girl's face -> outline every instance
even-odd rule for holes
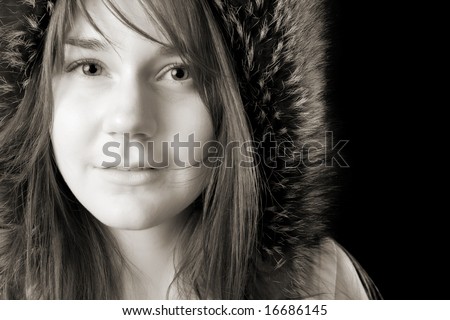
[[[205,185],[207,169],[201,166],[193,167],[194,161],[202,159],[201,148],[206,141],[213,139],[213,128],[210,114],[198,95],[188,70],[180,57],[149,19],[137,1],[117,0],[117,4],[133,23],[145,31],[152,37],[168,45],[166,47],[142,37],[119,21],[101,2],[86,1],[87,9],[104,36],[98,33],[85,17],[79,15],[67,36],[63,70],[53,77],[54,110],[52,141],[57,164],[67,184],[77,198],[95,217],[108,226],[121,229],[142,230],[159,224],[183,211],[199,196]],[[155,162],[162,162],[162,167]]]

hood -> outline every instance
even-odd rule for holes
[[[326,44],[324,33],[325,10],[323,0],[223,0],[210,0],[211,8],[217,19],[230,52],[239,81],[239,88],[262,162],[258,167],[263,178],[262,191],[263,218],[262,223],[259,270],[255,276],[266,280],[259,282],[268,290],[269,282],[284,283],[284,279],[291,279],[288,286],[272,294],[281,298],[299,296],[312,264],[313,253],[328,233],[332,170],[328,164],[326,141],[327,122],[323,96],[325,87],[324,79]],[[39,64],[42,42],[54,2],[37,0],[11,1],[0,0],[2,10],[0,22],[0,124],[14,113],[26,89],[29,76],[34,66]],[[263,151],[274,145],[278,151],[274,156]]]
[[[325,80],[325,58],[326,50],[324,1],[298,0],[258,0],[250,1],[216,0],[213,6],[235,64],[241,96],[252,128],[255,141],[259,142],[259,156],[264,160],[259,167],[262,176],[267,181],[263,187],[263,231],[260,276],[268,281],[260,281],[262,290],[275,287],[266,282],[287,284],[269,295],[281,298],[291,298],[306,294],[304,290],[316,250],[328,233],[332,188],[331,180],[333,175],[328,156],[325,136],[328,129],[324,100]],[[276,145],[278,151],[275,156],[264,157],[264,150]]]

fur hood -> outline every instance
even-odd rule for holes
[[[331,169],[327,164],[325,137],[327,126],[323,99],[324,87],[324,67],[326,44],[324,33],[325,8],[322,0],[210,0],[211,8],[218,21],[235,64],[241,96],[252,128],[255,141],[259,142],[259,151],[262,162],[258,169],[267,182],[262,186],[263,222],[263,236],[260,249],[259,272],[254,276],[260,278],[261,290],[273,298],[294,298],[302,296],[316,249],[327,235],[329,222]],[[38,66],[43,36],[55,1],[33,0],[12,1],[0,0],[0,124],[13,115],[26,89],[28,79],[34,67]],[[278,150],[276,157],[264,156],[262,150],[272,144],[276,145]]]

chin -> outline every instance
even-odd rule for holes
[[[162,223],[162,219],[158,219],[148,214],[144,216],[144,215],[124,213],[117,213],[103,219],[99,219],[102,223],[109,227],[114,229],[131,230],[143,230],[151,228],[156,226]]]
[[[98,220],[105,225],[111,228],[129,230],[142,230],[154,227],[164,222],[168,217],[161,217],[161,214],[150,208],[137,207],[130,205],[124,207],[111,204],[109,205],[98,208],[98,206],[86,206],[87,210]]]

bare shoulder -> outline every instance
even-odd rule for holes
[[[311,299],[336,299],[340,300],[344,299],[361,300],[368,299],[368,295],[365,288],[364,281],[361,276],[362,269],[357,265],[355,260],[333,239],[326,239],[323,243],[316,257],[315,256],[313,275],[311,279],[311,286],[313,294]]]

